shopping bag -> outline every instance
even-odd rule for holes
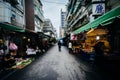
[[[0,55],[3,55],[4,54],[4,50],[2,48],[0,51]]]
[[[12,50],[17,50],[18,48],[16,44],[14,43],[10,43],[9,49]]]

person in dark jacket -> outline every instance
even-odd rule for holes
[[[60,52],[61,50],[61,43],[59,39],[58,44],[58,48]]]
[[[99,42],[94,46],[95,54],[95,64],[102,64],[104,59],[104,49],[103,51],[104,47],[104,42]]]

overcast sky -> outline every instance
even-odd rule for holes
[[[66,9],[65,10],[66,6],[64,5],[66,5],[68,0],[41,0],[41,1],[43,5],[44,16],[45,18],[49,18],[51,21],[53,25],[57,30],[57,33],[60,26],[60,10],[62,9],[64,12]]]

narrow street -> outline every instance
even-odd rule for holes
[[[67,48],[63,46],[62,47],[61,52],[58,51],[58,46],[56,45],[54,46],[47,51],[46,53],[39,57],[29,65],[26,67],[22,69],[18,70],[13,73],[8,76],[10,77],[5,77],[7,78],[3,80],[113,80],[111,79],[106,78],[111,76],[106,76],[106,74],[100,70],[99,70],[93,66],[92,66],[83,60],[78,58],[79,57],[75,57],[78,55],[69,54]]]
[[[0,80],[120,80],[120,75],[119,77],[120,71],[120,0],[0,0]],[[60,48],[62,44],[62,50]]]

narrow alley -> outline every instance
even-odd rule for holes
[[[57,44],[55,45],[47,51],[47,52],[40,56],[36,59],[29,65],[26,67],[22,69],[17,70],[8,76],[1,80],[111,80],[113,79],[109,79],[107,78],[111,76],[107,76],[105,73],[91,65],[92,64],[89,64],[83,60],[76,56],[80,56],[77,54],[78,55],[70,54],[68,53],[68,49],[66,47],[62,46],[61,50],[59,53]]]
[[[0,0],[0,80],[120,80],[119,73],[120,75],[120,0]]]

